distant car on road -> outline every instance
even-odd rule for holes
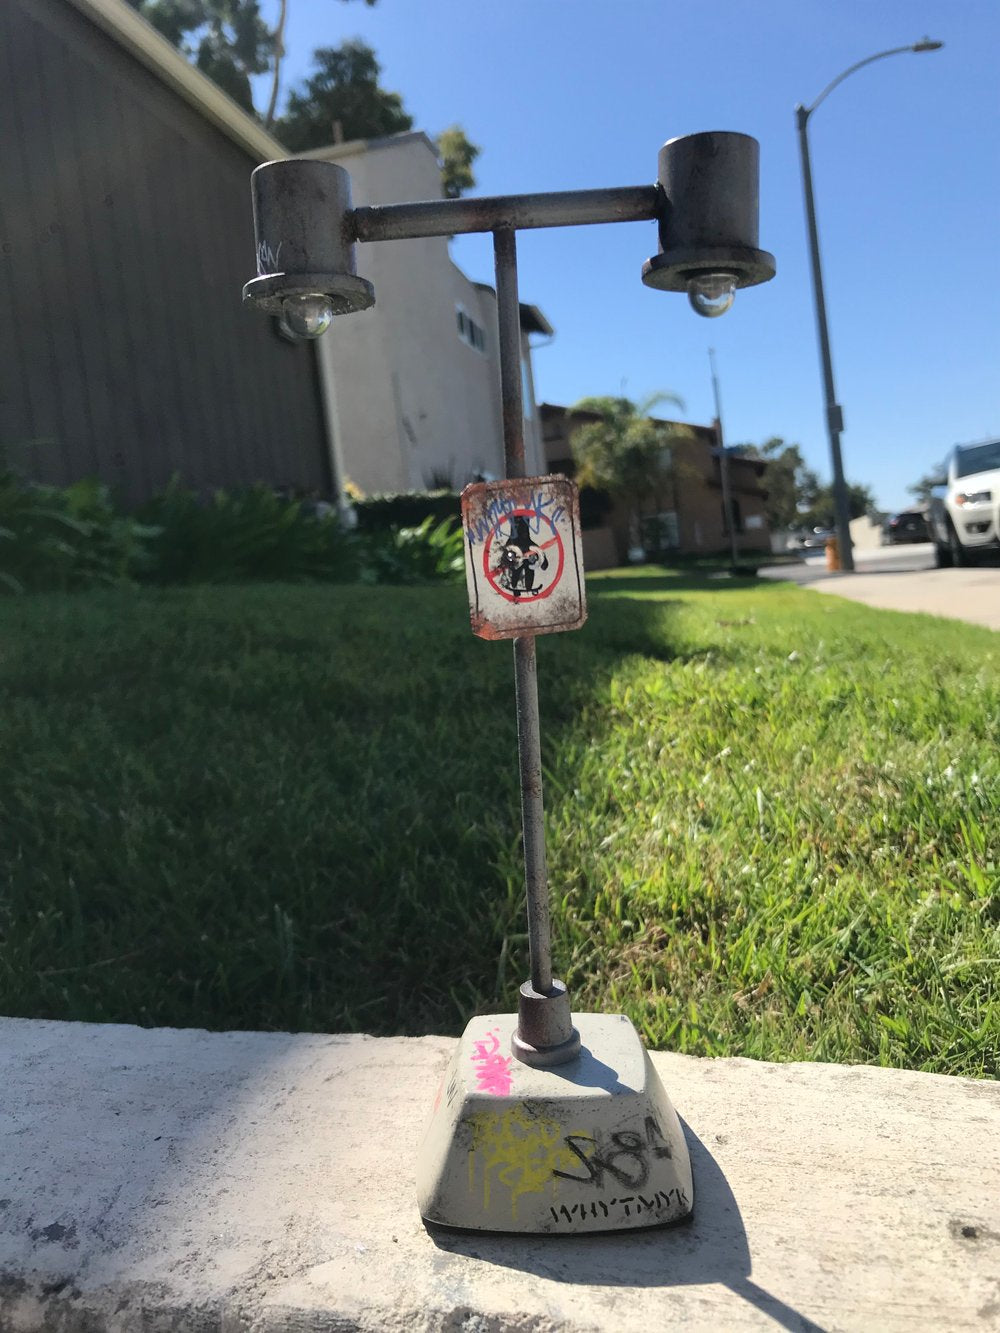
[[[931,492],[930,523],[939,567],[970,564],[978,554],[1000,549],[1000,439],[977,444],[956,445],[948,457],[946,479]]]
[[[793,533],[790,539],[790,545],[793,550],[806,551],[813,551],[825,549],[827,542],[836,536],[835,531],[819,527],[815,527],[808,531]]]
[[[930,531],[924,514],[920,511],[905,511],[891,517],[888,521],[886,529],[888,544],[923,543],[931,540]]]

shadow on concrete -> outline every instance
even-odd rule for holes
[[[454,1231],[424,1223],[429,1235],[439,1250],[562,1282],[587,1285],[637,1288],[721,1284],[792,1333],[825,1333],[823,1327],[753,1282],[749,1243],[739,1206],[717,1161],[688,1124],[681,1120],[691,1158],[695,1189],[694,1215],[674,1226],[579,1236],[516,1236]]]
[[[610,1066],[596,1057],[587,1045],[581,1045],[579,1056],[568,1064],[560,1064],[549,1067],[548,1072],[578,1087],[590,1087],[599,1088],[613,1095],[630,1091],[619,1079],[616,1071]]]

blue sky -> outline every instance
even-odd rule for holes
[[[719,320],[700,320],[681,296],[650,291],[640,283],[640,264],[656,249],[653,223],[519,233],[521,298],[541,307],[557,333],[535,357],[538,398],[566,405],[585,395],[622,392],[637,399],[663,389],[682,396],[685,419],[707,423],[714,414],[707,348],[716,348],[727,442],[760,442],[775,434],[800,444],[810,465],[830,476],[794,114],[796,103],[810,104],[843,68],[872,53],[930,36],[946,42],[941,52],[893,56],[856,73],[830,95],[809,124],[837,392],[845,413],[844,456],[848,478],[871,485],[883,508],[907,506],[907,487],[941,458],[950,444],[1000,434],[1000,154],[998,73],[1000,5],[988,0],[565,0],[383,0],[374,8],[331,0],[290,0],[284,89],[307,73],[313,48],[359,35],[377,51],[385,87],[400,92],[416,125],[432,134],[457,121],[481,148],[475,194],[488,194],[641,184],[654,180],[658,148],[667,138],[707,129],[750,133],[761,141],[760,245],[777,256],[778,276],[766,286],[738,293],[733,310]],[[476,280],[492,281],[492,247],[487,236],[455,240],[455,260]]]

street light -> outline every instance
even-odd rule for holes
[[[850,533],[850,511],[841,455],[840,435],[844,428],[842,408],[836,402],[818,238],[807,133],[807,120],[834,88],[855,71],[873,62],[896,54],[939,50],[944,44],[940,42],[926,38],[912,45],[889,49],[870,56],[850,66],[829,83],[809,107],[798,105],[795,110],[800,147],[812,266],[817,321],[823,372],[826,415],[833,475],[833,490],[841,567],[846,571],[854,570],[853,551]]]
[[[469,1022],[443,1081],[418,1162],[418,1203],[426,1221],[487,1231],[542,1233],[619,1230],[677,1221],[692,1210],[691,1162],[679,1121],[633,1026],[622,1015],[572,1013],[567,988],[553,973],[544,823],[535,635],[579,628],[586,619],[577,492],[574,483],[560,476],[526,477],[516,234],[521,229],[646,220],[658,222],[658,251],[642,265],[642,282],[657,290],[686,292],[696,313],[712,318],[728,310],[735,290],[771,280],[775,259],[758,248],[758,144],[742,133],[714,132],[672,138],[660,151],[655,185],[352,207],[349,175],[342,166],[308,158],[259,165],[252,177],[258,275],[244,287],[244,299],[285,322],[296,338],[320,337],[335,317],[365,310],[375,303],[375,289],[355,269],[355,243],[492,231],[497,288],[499,366],[506,479],[467,487],[461,499],[472,630],[483,639],[513,638],[530,977],[520,988],[517,1014],[478,1015]],[[487,720],[469,717],[470,736]]]

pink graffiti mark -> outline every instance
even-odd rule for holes
[[[476,1041],[472,1062],[476,1069],[476,1080],[479,1091],[495,1095],[505,1095],[510,1093],[512,1084],[511,1066],[513,1057],[504,1057],[499,1053],[500,1043],[498,1030],[492,1030],[482,1040]]]

